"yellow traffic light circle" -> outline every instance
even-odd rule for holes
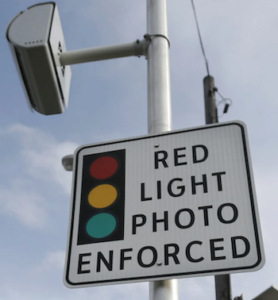
[[[109,206],[114,203],[117,198],[117,194],[118,194],[116,189],[113,185],[109,184],[101,184],[92,189],[90,193],[89,192],[88,200],[91,206],[95,208],[99,208],[99,209],[108,207]]]

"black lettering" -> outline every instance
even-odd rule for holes
[[[171,180],[168,184],[168,192],[170,196],[174,197],[178,197],[183,195],[185,191],[185,186],[178,186],[176,187],[179,192],[175,194],[174,192],[173,194],[172,186],[174,182],[179,181],[181,182],[183,179],[181,178],[175,178]]]
[[[238,210],[236,206],[234,204],[230,203],[225,203],[227,204],[223,204],[219,207],[217,212],[218,218],[220,221],[221,222],[225,224],[229,224],[235,222],[237,220],[238,216]],[[224,207],[231,207],[233,211],[233,215],[232,219],[228,220],[224,220],[223,216],[222,215],[222,211]]]
[[[172,257],[175,263],[176,264],[180,264],[178,257],[177,259],[177,255],[179,252],[179,246],[176,244],[168,244],[164,245],[164,257],[165,265],[169,265],[169,257]],[[170,247],[173,247],[174,249],[174,251],[170,253],[169,250]]]
[[[195,218],[194,212],[190,209],[185,209],[187,208],[183,209],[182,209],[178,211],[177,212],[175,215],[175,223],[178,228],[184,229],[189,228],[194,224]],[[180,214],[183,212],[188,212],[190,216],[190,222],[186,225],[182,225],[180,222]]]
[[[225,175],[227,173],[225,172],[219,172],[215,173],[212,173],[212,176],[216,176],[217,177],[217,181],[218,191],[222,191],[223,190],[222,183],[221,175]]]
[[[207,183],[207,179],[205,174],[203,174],[202,177],[202,181],[200,182],[196,182],[195,180],[195,176],[191,176],[191,182],[192,190],[192,194],[196,194],[196,186],[198,185],[202,185],[203,187],[203,192],[206,193],[208,192]]]
[[[224,256],[218,256],[218,258],[215,254],[216,251],[222,250],[225,248],[223,247],[215,247],[215,243],[217,242],[221,242],[225,240],[222,238],[218,239],[214,239],[210,240],[210,246],[211,258],[212,262],[214,260],[222,260],[227,258]]]
[[[214,207],[212,206],[204,206],[202,207],[198,207],[199,211],[200,210],[202,209],[204,214],[204,225],[207,226],[209,225],[208,210],[209,209]]]
[[[194,259],[191,255],[190,251],[192,246],[195,244],[202,245],[202,242],[198,241],[194,241],[190,243],[189,243],[186,248],[186,251],[185,251],[187,259],[191,262],[196,263],[201,261],[204,260],[204,257],[201,257],[197,259]]]
[[[143,226],[146,222],[147,219],[145,215],[141,214],[137,215],[133,215],[132,218],[132,234],[136,234],[136,228],[139,227]],[[141,218],[141,222],[139,223],[137,223],[137,219],[140,218]]]
[[[140,266],[144,268],[152,267],[156,262],[157,260],[157,256],[158,258],[157,252],[155,248],[151,246],[147,246],[142,248],[141,248],[139,252],[138,253],[137,259]],[[152,261],[148,264],[144,263],[142,260],[142,255],[145,250],[151,250],[151,251],[153,255]]]
[[[145,197],[145,183],[141,183],[141,201],[147,201],[152,200],[152,197]]]
[[[154,153],[155,155],[154,159],[155,165],[155,169],[158,169],[159,167],[159,162],[163,162],[162,163],[165,169],[166,168],[168,167],[166,160],[168,156],[168,153],[167,152],[162,150],[163,151],[158,151]],[[159,158],[159,155],[162,154],[162,157]]]
[[[161,199],[161,192],[162,194],[161,189],[161,181],[157,181],[157,199]]]
[[[85,265],[90,264],[90,261],[83,261],[83,257],[90,256],[91,256],[91,253],[87,253],[83,254],[79,254],[78,265],[78,270],[77,274],[81,274],[90,273],[90,270],[82,270],[82,266]]]
[[[157,212],[153,213],[153,232],[156,232],[157,230],[157,223],[164,223],[164,231],[168,231],[168,211],[164,211],[164,218],[162,219],[157,219]]]
[[[111,251],[113,250],[109,251],[109,261],[107,261],[103,254],[100,252],[98,252],[97,257],[97,272],[100,272],[101,268],[100,265],[101,267],[101,261],[103,262],[109,271],[112,271],[113,261],[113,251]]]
[[[186,148],[184,147],[182,148],[178,148],[174,149],[174,165],[176,166],[181,165],[185,165],[188,163],[184,161],[183,162],[179,161],[179,158],[183,157],[187,157],[186,156],[185,154],[179,154],[178,152],[181,150],[186,150]]]
[[[242,236],[238,236],[234,237],[231,237],[232,249],[233,258],[240,258],[244,257],[248,255],[250,251],[250,244],[247,238],[246,238]],[[245,250],[242,254],[238,254],[236,244],[236,240],[242,240],[245,245]]]
[[[124,268],[124,261],[126,260],[130,260],[133,258],[130,256],[126,257],[125,254],[126,252],[130,252],[134,249],[130,248],[127,248],[129,249],[121,249],[120,256],[120,270],[123,270]]]
[[[203,145],[195,145],[197,146],[193,146],[192,149],[193,159],[193,163],[199,163],[205,161],[208,157],[208,149]],[[203,157],[201,158],[197,158],[197,149],[199,148],[203,149]]]

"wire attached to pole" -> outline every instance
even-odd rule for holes
[[[199,39],[203,55],[205,60],[207,72],[208,76],[210,76],[209,70],[209,66],[208,61],[206,57],[204,48],[203,44],[200,30],[198,21],[196,11],[194,4],[194,0],[191,0],[192,6],[194,12],[195,20],[197,28]]]
[[[208,60],[205,53],[204,46],[202,40],[200,29],[199,25],[196,11],[194,3],[194,0],[191,0],[191,2],[194,14],[195,20],[199,38],[200,43],[202,51],[205,61],[207,71],[207,75],[210,76],[209,69],[209,65]],[[222,115],[220,117],[225,113],[227,113],[229,108],[232,104],[232,100],[228,98],[225,98],[221,95],[216,87],[213,87],[213,90],[210,92],[214,93],[217,92],[222,99],[222,100],[218,102],[217,106],[220,104],[224,103],[224,107]]]

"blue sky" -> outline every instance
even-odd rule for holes
[[[34,4],[31,0],[2,0],[0,15],[1,40],[0,133],[1,166],[0,171],[0,216],[1,238],[0,277],[0,300],[65,299],[136,299],[148,298],[148,283],[130,284],[71,290],[66,288],[62,281],[69,212],[71,183],[71,173],[63,170],[60,158],[72,153],[79,145],[147,134],[147,64],[145,58],[127,58],[72,66],[72,79],[68,109],[62,115],[46,116],[29,112],[5,36],[6,27],[12,18],[21,11]],[[278,106],[277,95],[278,3],[271,0],[210,0],[195,0],[196,7],[210,69],[220,93],[225,97],[231,98],[233,102],[228,114],[221,117],[219,121],[241,120],[247,124],[267,263],[261,271],[231,275],[233,297],[244,293],[245,299],[252,299],[271,285],[278,286],[277,229],[277,154],[278,150],[277,133],[278,120],[277,116]],[[169,36],[171,43],[170,60],[173,130],[204,125],[203,87],[202,83],[206,70],[198,39],[190,1],[168,0],[168,18]],[[71,0],[57,0],[58,7],[68,50],[132,42],[143,37],[146,32],[146,2],[137,0],[85,0],[81,3]],[[214,276],[179,280],[180,299],[214,299]]]

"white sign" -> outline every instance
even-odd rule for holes
[[[169,132],[163,134],[83,146],[76,150],[75,159],[70,224],[65,272],[65,284],[69,287],[80,287],[128,282],[158,280],[174,278],[221,274],[258,270],[264,263],[264,255],[246,129],[242,122],[230,122],[203,127]]]

